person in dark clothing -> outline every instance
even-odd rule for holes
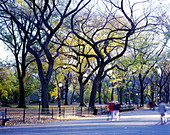
[[[149,105],[150,111],[152,108],[152,102],[150,100]]]
[[[155,111],[155,107],[156,105],[154,101],[152,103],[152,110]]]
[[[117,103],[115,103],[114,108],[114,118],[117,120],[119,120],[120,116],[119,118],[120,114],[119,116],[120,105],[117,101]]]

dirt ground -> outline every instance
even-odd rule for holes
[[[64,111],[62,108],[61,116],[59,116],[59,112],[58,108],[54,108],[52,111],[50,107],[50,110],[48,114],[40,114],[39,116],[39,110],[34,108],[35,109],[26,109],[24,110],[23,108],[5,107],[0,107],[0,118],[2,115],[1,111],[6,111],[6,117],[11,119],[4,124],[7,125],[13,125],[24,124],[39,123],[43,123],[60,122],[72,120],[79,119],[86,117],[93,117],[95,116],[91,113],[93,112],[89,113],[87,112],[87,108],[85,109],[84,107],[82,115],[80,112],[81,111],[80,108],[74,108],[74,115],[73,112],[73,107],[64,109]],[[0,125],[2,125],[2,118],[0,121]],[[25,112],[25,116],[24,114]]]

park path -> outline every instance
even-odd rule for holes
[[[161,125],[160,122],[160,118],[159,114],[157,110],[153,111],[148,109],[131,111],[127,112],[122,112],[120,115],[120,120],[118,121],[107,121],[107,117],[106,115],[87,118],[85,118],[77,120],[68,121],[56,123],[33,124],[28,125],[24,125],[10,126],[0,127],[0,135],[170,135],[170,108],[168,108],[168,123],[165,125]]]

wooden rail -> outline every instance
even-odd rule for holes
[[[43,120],[46,119],[58,119],[70,117],[83,117],[91,115],[103,115],[107,114],[107,109],[106,105],[102,105],[100,106],[95,107],[97,108],[83,107],[61,107],[60,109],[57,107],[43,108],[44,112],[42,112],[42,108],[5,108],[6,116],[4,117],[7,117],[11,119],[11,121],[16,121],[23,122],[23,123],[31,119]],[[125,105],[124,105],[120,107],[120,112],[125,111],[135,110],[133,106]],[[4,111],[4,108],[0,108],[0,111]],[[61,113],[60,111],[61,109]]]

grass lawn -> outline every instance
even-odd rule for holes
[[[31,108],[39,108],[39,103],[36,103],[32,104],[26,104],[26,107]],[[71,107],[79,107],[79,103],[74,103],[71,105],[72,104],[68,105],[61,105],[61,107],[66,107],[64,108]],[[49,103],[49,107],[52,108],[50,107],[58,108],[58,104],[56,103]],[[7,104],[11,107],[17,108],[16,107],[19,105],[17,104]],[[42,105],[41,106],[42,108]]]
[[[31,108],[39,108],[39,104],[28,104],[30,105],[26,105],[26,107]],[[15,107],[14,108],[18,106],[18,104],[10,104],[11,107]],[[54,105],[49,105],[49,107],[58,107],[56,104]]]

